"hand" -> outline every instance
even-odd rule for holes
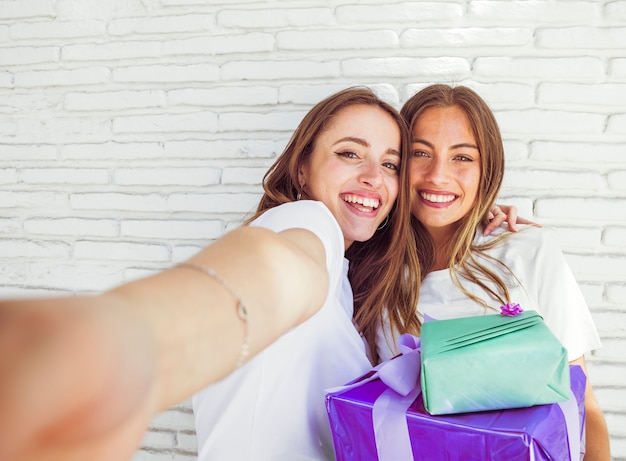
[[[87,309],[79,298],[61,299],[38,306],[24,301],[0,303],[0,458],[15,461],[120,461],[130,459],[136,451],[154,411],[154,394],[151,386],[150,347],[142,347],[141,329],[129,331],[124,324],[109,316],[115,309]]]
[[[497,205],[489,212],[486,218],[487,222],[483,232],[484,235],[488,235],[503,223],[507,221],[509,231],[514,232],[518,231],[517,224],[523,224],[532,225],[537,227],[541,227],[540,225],[517,215],[518,210],[516,206],[504,205]]]

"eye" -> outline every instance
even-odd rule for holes
[[[389,161],[388,162],[384,162],[382,165],[386,168],[396,173],[399,171],[399,165],[393,162]]]
[[[463,154],[459,154],[454,157],[454,160],[456,160],[464,162],[473,162],[474,160],[474,158],[468,155]]]
[[[412,151],[412,156],[415,157],[429,157],[429,154],[426,152],[422,150],[418,149]]]
[[[338,151],[335,153],[339,156],[349,158],[358,158],[358,154],[352,151]]]

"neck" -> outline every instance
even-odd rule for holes
[[[449,256],[447,246],[447,244],[452,236],[453,232],[449,229],[439,229],[435,231],[430,231],[430,235],[434,245],[434,263],[431,272],[448,268]]]
[[[436,251],[435,257],[434,259],[434,263],[430,272],[437,271],[449,268],[448,264],[449,260],[448,256],[444,255],[442,251]]]

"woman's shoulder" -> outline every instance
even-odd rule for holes
[[[554,229],[547,227],[541,227],[533,225],[518,225],[516,232],[508,231],[508,224],[502,224],[489,235],[485,236],[480,232],[477,235],[476,241],[479,243],[488,243],[497,240],[516,242],[533,242],[535,243],[554,240],[556,233]]]
[[[517,232],[510,232],[506,226],[502,226],[495,231],[489,236],[482,236],[477,239],[477,243],[481,246],[484,245],[492,248],[489,252],[494,252],[499,254],[511,256],[514,254],[519,254],[527,258],[534,257],[547,250],[555,249],[560,250],[557,234],[555,230],[551,228],[528,225],[519,225]]]
[[[313,233],[322,241],[327,253],[327,259],[336,258],[335,264],[340,264],[344,256],[344,241],[342,231],[334,217],[327,207],[322,202],[309,200],[302,200],[298,201],[285,203],[267,210],[249,225],[263,227],[276,232],[280,232],[290,229],[304,229]]]
[[[267,210],[253,221],[250,225],[259,226],[280,226],[285,229],[291,227],[307,227],[321,220],[321,224],[330,223],[336,223],[335,219],[328,209],[322,202],[310,200],[300,200],[302,201],[288,202],[274,207]]]
[[[521,225],[517,232],[513,232],[511,238],[515,241],[523,242],[540,246],[549,245],[558,245],[558,237],[555,229],[548,227],[541,227],[530,225]]]

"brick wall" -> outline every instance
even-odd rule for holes
[[[97,292],[170,265],[190,255],[236,224],[258,201],[261,175],[279,152],[304,113],[318,100],[345,86],[366,83],[398,107],[414,92],[431,82],[465,83],[477,89],[493,107],[505,136],[508,167],[501,202],[516,204],[525,216],[558,229],[565,252],[582,287],[603,338],[604,347],[588,357],[590,372],[609,424],[615,459],[626,459],[626,237],[626,0],[573,1],[555,0],[495,1],[451,0],[443,1],[245,0],[0,0],[0,297]],[[133,461],[194,460],[196,447],[189,401],[156,417]]]

